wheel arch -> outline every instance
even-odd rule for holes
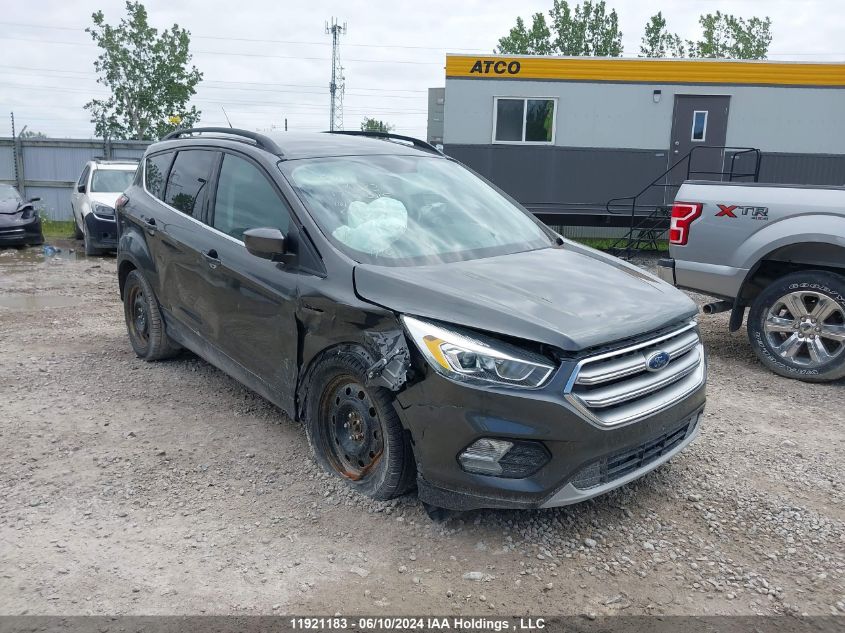
[[[777,246],[762,256],[750,269],[743,282],[737,295],[731,320],[731,331],[736,331],[742,324],[745,310],[767,286],[784,276],[804,270],[820,270],[845,275],[845,240],[841,245],[833,235],[823,240],[813,239],[795,241]]]
[[[138,269],[144,274],[155,291],[158,286],[158,277],[154,262],[147,243],[140,230],[130,224],[129,226],[120,231],[117,250],[119,292],[122,300],[126,278],[132,270]]]

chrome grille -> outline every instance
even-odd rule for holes
[[[619,426],[647,417],[678,402],[701,386],[705,379],[705,364],[704,351],[695,323],[690,323],[676,331],[639,344],[584,359],[576,367],[566,389],[566,399],[592,422],[605,427]],[[658,351],[666,352],[670,361],[659,370],[648,369],[648,357]]]

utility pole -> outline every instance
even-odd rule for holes
[[[344,83],[343,69],[340,64],[339,53],[339,36],[346,33],[348,29],[346,23],[342,25],[338,24],[337,19],[332,17],[331,21],[326,23],[326,34],[332,35],[332,59],[331,80],[329,85],[330,93],[330,131],[339,130],[343,130],[343,97],[345,88]]]

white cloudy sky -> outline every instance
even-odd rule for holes
[[[291,129],[322,130],[328,126],[328,81],[330,69],[330,39],[324,32],[326,20],[335,15],[349,26],[340,48],[346,76],[345,127],[355,129],[366,115],[394,123],[398,132],[425,136],[426,87],[443,85],[445,52],[489,52],[514,23],[516,15],[548,10],[552,0],[433,0],[408,2],[404,0],[311,0],[307,3],[274,0],[146,0],[153,26],[166,27],[175,22],[191,31],[194,63],[205,75],[194,102],[203,112],[202,124],[224,125],[222,105],[235,126],[258,130],[282,125],[286,117]],[[0,19],[0,112],[15,111],[18,132],[24,124],[52,136],[91,136],[93,131],[82,105],[91,98],[106,93],[96,82],[92,64],[98,50],[84,31],[94,10],[102,9],[110,23],[116,23],[123,12],[123,0],[32,0],[5,3]],[[774,26],[770,58],[809,61],[845,60],[845,0],[664,0],[660,3],[637,0],[607,0],[619,12],[626,55],[636,56],[645,21],[660,8],[672,29],[689,38],[696,36],[698,14],[720,10],[743,16],[771,16]],[[10,135],[7,123],[0,125],[0,136]]]

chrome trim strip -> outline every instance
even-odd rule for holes
[[[587,421],[600,428],[607,429],[629,424],[650,416],[677,403],[694,392],[706,382],[706,359],[703,345],[697,333],[694,340],[673,350],[675,359],[696,350],[696,358],[692,367],[683,367],[682,373],[676,372],[655,389],[633,393],[603,406],[608,407],[616,405],[622,410],[612,411],[602,415],[593,410],[577,393],[573,393],[574,387],[581,384],[578,379],[583,368],[591,364],[622,356],[657,345],[666,340],[678,338],[697,327],[697,322],[693,320],[686,325],[674,331],[644,342],[582,359],[576,366],[570,376],[564,389],[564,397]],[[631,371],[627,364],[607,375],[588,375],[589,386],[639,373]],[[638,403],[631,403],[626,407],[625,401],[643,397]],[[643,365],[636,364],[645,373],[645,357],[642,353]],[[671,364],[667,370],[671,371]],[[640,407],[633,406],[640,403]]]
[[[575,395],[589,408],[605,408],[638,398],[658,390],[680,380],[696,369],[701,359],[700,354],[689,355],[681,361],[669,365],[666,370],[659,373],[644,372],[637,378],[620,385],[613,385],[595,390],[587,394]]]
[[[626,358],[624,352],[618,360],[596,361],[596,367],[583,367],[576,380],[576,384],[588,386],[610,381],[647,371],[647,361],[645,352]],[[684,337],[680,335],[667,346],[663,346],[664,350],[670,355],[670,359],[678,358],[693,349],[699,343],[699,337],[691,332]]]

